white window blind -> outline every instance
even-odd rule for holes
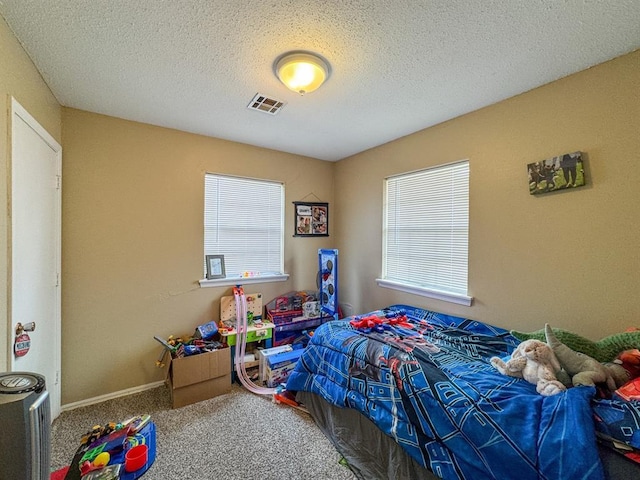
[[[463,296],[467,296],[468,280],[469,169],[469,161],[455,163],[392,177],[386,179],[383,250],[383,279],[412,287]]]
[[[284,200],[284,187],[281,183],[251,179],[210,174],[205,174],[204,255],[216,254],[224,255],[226,278],[239,276],[244,272],[258,273],[262,276],[281,274],[283,270]]]

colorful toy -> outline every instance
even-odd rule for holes
[[[336,320],[339,318],[338,291],[338,249],[319,249],[318,253],[319,261],[319,280],[320,312],[322,317],[331,317]]]
[[[93,443],[99,439],[110,434],[115,431],[119,429],[117,424],[111,422],[103,426],[96,425],[88,432],[82,436],[81,440],[81,444],[89,445]]]
[[[217,335],[219,330],[215,322],[207,322],[209,323],[197,327],[193,337],[175,337],[171,335],[165,340],[157,336],[153,338],[163,346],[163,350],[155,363],[156,367],[163,368],[165,365],[166,354],[170,354],[172,358],[178,358],[212,351],[223,347],[222,343],[212,339]]]
[[[194,337],[199,339],[208,340],[214,337],[214,335],[218,332],[218,328],[215,322],[211,321],[203,325],[198,326],[196,329],[196,333]]]
[[[147,414],[132,417],[117,425],[121,428],[128,428],[128,434],[131,435],[137,433],[145,427],[149,422],[151,417]]]
[[[83,477],[92,471],[100,470],[107,466],[109,462],[111,457],[108,452],[102,452],[98,454],[92,462],[86,461],[81,465],[80,470],[81,474]]]
[[[151,420],[150,415],[145,414],[132,417],[120,423],[110,422],[103,426],[97,425],[84,435],[71,463],[71,475],[64,478],[78,478],[96,480],[134,480],[143,474],[154,462],[156,453],[155,425]],[[126,455],[142,444],[147,453],[143,463],[139,459],[135,469],[127,472],[126,465]]]
[[[357,316],[349,322],[353,327],[366,333],[368,333],[375,330],[381,333],[385,330],[389,329],[393,326],[398,326],[412,330],[415,328],[413,324],[409,323],[407,316],[399,313],[388,316],[369,315],[367,316]]]
[[[220,300],[220,323],[226,326],[235,327],[237,322],[236,313],[236,307],[235,296],[223,296]],[[246,294],[247,310],[247,323],[250,325],[255,322],[262,321],[263,308],[262,297],[262,293],[255,293],[251,294]]]
[[[148,460],[148,446],[144,444],[140,444],[128,450],[125,455],[125,472],[134,472],[139,470],[143,468],[146,464]]]
[[[266,304],[267,320],[276,325],[287,323],[295,320],[300,321],[315,318],[320,318],[319,305],[317,294],[306,291],[292,291],[275,298]]]
[[[630,379],[633,379],[640,376],[640,350],[636,349],[623,351],[614,362],[619,364],[629,373]]]
[[[629,401],[635,400],[636,401],[640,401],[640,376],[628,382],[624,385],[616,390],[614,396],[617,396],[624,400]]]
[[[123,478],[121,475],[122,464],[112,464],[114,465],[109,465],[98,470],[90,472],[82,476],[82,480],[117,480]]]
[[[309,414],[309,411],[301,404],[295,400],[295,395],[287,390],[283,385],[276,388],[276,391],[273,395],[273,399],[274,403],[287,405],[302,411]]]

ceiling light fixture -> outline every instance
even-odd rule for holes
[[[293,91],[302,95],[312,92],[319,88],[328,78],[330,74],[330,68],[328,63],[318,55],[307,52],[296,51],[286,53],[279,57],[274,64],[274,71],[279,80],[288,88]]]

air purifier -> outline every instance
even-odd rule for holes
[[[51,418],[49,398],[44,377],[35,373],[21,372],[0,373],[0,480],[48,480],[50,476],[50,452]]]

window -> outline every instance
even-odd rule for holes
[[[205,174],[204,242],[204,255],[223,255],[227,279],[240,278],[244,273],[248,278],[283,275],[284,211],[284,187],[282,183],[252,179],[211,174]]]
[[[462,161],[456,163],[387,178],[385,182],[385,197],[382,278],[377,280],[379,285],[470,306],[472,298],[467,293],[468,261],[469,178],[469,161]]]

